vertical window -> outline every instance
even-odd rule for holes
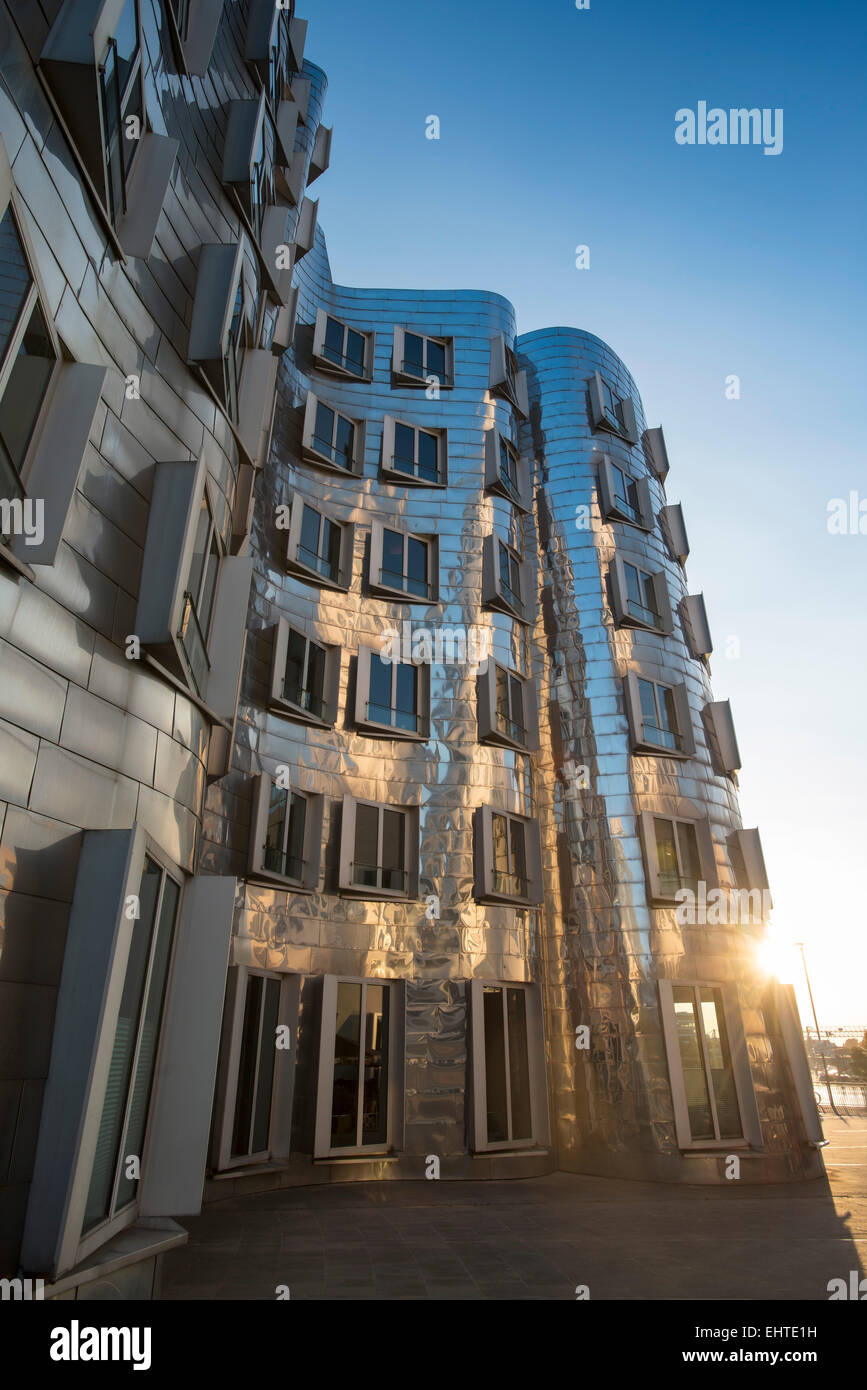
[[[285,11],[278,11],[269,52],[268,83],[268,94],[272,109],[275,113],[284,95],[288,71],[288,23]]]
[[[701,873],[699,850],[695,826],[688,822],[654,817],[653,821],[658,868],[659,891],[664,896],[673,898],[680,889],[689,888],[696,894]]]
[[[418,597],[431,597],[431,587],[429,573],[430,544],[422,539],[385,528],[383,532],[382,563],[380,583]]]
[[[446,340],[426,337],[406,331],[404,335],[404,358],[400,369],[407,375],[424,380],[430,376],[436,377],[440,385],[452,385],[452,378],[447,373],[447,354],[449,345]]]
[[[324,689],[327,652],[324,647],[305,637],[295,629],[289,629],[286,662],[282,691],[282,697],[320,719],[324,714]]]
[[[354,457],[355,431],[354,423],[329,407],[322,402],[317,402],[313,443],[313,447],[339,466],[351,470]]]
[[[261,244],[264,212],[267,206],[275,202],[273,175],[273,150],[268,149],[266,139],[266,120],[262,120],[251,163],[249,193],[251,224],[257,241]]]
[[[691,1137],[696,1142],[742,1138],[743,1132],[721,991],[716,987],[673,984],[672,996],[680,1063]]]
[[[234,422],[238,420],[238,394],[242,356],[244,319],[243,312],[243,277],[239,274],[232,317],[228,334],[224,359],[224,397],[227,413]]]
[[[497,726],[499,730],[517,743],[527,744],[527,731],[525,726],[523,705],[524,695],[522,679],[504,668],[496,666],[496,708]]]
[[[417,666],[402,662],[386,662],[377,653],[372,652],[370,658],[370,676],[369,699],[366,709],[367,717],[371,722],[387,725],[410,732],[417,732],[419,728],[419,670]]]
[[[139,135],[143,132],[144,116],[141,54],[139,36],[138,0],[127,0],[113,37],[109,41],[99,71],[104,158],[110,215],[115,224],[126,210],[128,173],[140,140],[131,137],[127,123],[131,118],[137,118]]]
[[[348,327],[335,318],[327,316],[322,355],[334,364],[359,377],[364,376],[365,360],[365,339],[364,335]]]
[[[406,816],[404,812],[359,802],[356,808],[354,854],[352,869],[352,883],[357,886],[384,889],[395,892],[406,892],[408,881],[406,869]]]
[[[333,1025],[334,1052],[330,1126],[330,1145],[332,1149],[382,1147],[386,1146],[388,1133],[389,993],[389,986],[377,983],[338,981]]]
[[[508,441],[501,437],[499,443],[500,468],[499,466],[500,479],[507,491],[515,502],[521,504],[518,475],[518,463],[517,454]]]
[[[622,404],[621,398],[615,395],[606,381],[602,377],[602,387],[603,399],[606,416],[618,431],[625,428],[624,424]]]
[[[191,0],[170,0],[175,18],[179,36],[182,41],[186,41],[188,34],[190,4]]]
[[[264,868],[288,879],[301,881],[304,876],[305,865],[304,852],[307,806],[307,797],[272,783],[271,787],[263,859]]]
[[[516,611],[521,612],[522,608],[520,577],[520,562],[516,554],[500,540],[498,546],[499,584],[501,595]]]
[[[21,475],[26,455],[48,388],[56,362],[56,355],[12,210],[9,206],[0,221],[0,496],[11,499],[23,496]]]
[[[626,580],[627,604],[630,615],[651,626],[660,627],[661,619],[653,576],[624,561],[623,568]]]
[[[193,554],[178,635],[197,690],[203,692],[210,663],[207,651],[214,605],[220,561],[219,541],[206,489],[202,497],[196,528]]]
[[[486,1144],[508,1144],[532,1139],[529,1052],[526,1006],[526,992],[523,988],[485,984],[482,993],[483,1006],[486,1130]]]
[[[179,884],[153,859],[146,857],[138,895],[138,915],[134,920],[86,1206],[82,1234],[86,1234],[130,1204],[135,1197],[137,1180],[128,1175],[128,1158],[135,1157],[141,1162],[146,1140],[146,1132],[174,934],[181,891]]]
[[[236,1096],[232,1128],[231,1155],[233,1159],[263,1155],[269,1151],[276,1051],[276,1035],[281,987],[280,978],[249,973],[247,977]]]
[[[298,549],[298,560],[334,583],[339,583],[342,530],[340,525],[321,515],[316,509],[304,503],[302,515],[301,531]]]
[[[613,483],[613,500],[617,510],[633,521],[641,521],[641,512],[636,483],[621,469],[617,465],[609,463]]]
[[[495,891],[501,893],[526,898],[528,890],[524,826],[520,821],[508,816],[494,813],[492,817],[493,873]]]
[[[404,424],[398,420],[395,424],[394,445],[396,450],[391,464],[397,472],[407,473],[424,480],[432,482],[439,482],[439,438],[436,434]]]
[[[675,694],[672,688],[638,677],[638,686],[642,721],[643,741],[669,749],[682,751],[684,745],[678,722]]]

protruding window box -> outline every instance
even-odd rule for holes
[[[665,539],[672,557],[683,565],[689,554],[689,546],[681,504],[664,505],[659,512],[660,521]]]
[[[295,248],[295,264],[313,248],[315,238],[318,210],[318,201],[313,201],[308,198],[304,197],[300,210],[294,238]]]
[[[238,406],[238,432],[242,444],[250,460],[257,469],[262,467],[267,460],[271,440],[276,399],[276,382],[280,359],[271,351],[263,349],[247,349],[244,355]]]
[[[229,722],[235,715],[246,640],[247,605],[252,574],[252,557],[224,556],[214,522],[203,455],[197,462],[156,463],[134,631],[159,663],[187,685],[207,708]]]
[[[640,828],[646,875],[647,895],[651,906],[675,906],[679,900],[677,895],[687,889],[698,898],[700,882],[704,882],[707,892],[719,886],[713,838],[709,819],[641,812]]]
[[[285,303],[278,312],[271,348],[272,353],[279,356],[292,345],[295,333],[299,292],[297,287],[289,290]]]
[[[291,626],[281,617],[273,631],[273,642],[269,708],[296,722],[324,727],[332,727],[336,721],[341,654],[341,648],[335,644],[327,644]]]
[[[477,807],[474,816],[474,856],[475,872],[474,895],[476,901],[530,906],[542,902],[541,842],[538,822],[527,817],[499,811],[487,805]]]
[[[352,523],[338,523],[297,493],[291,501],[287,554],[287,568],[308,582],[324,588],[347,591],[351,584],[354,543],[354,527]]]
[[[624,694],[632,751],[636,753],[686,759],[695,756],[695,747],[689,703],[685,683],[669,685],[646,678],[634,672],[628,672],[624,681]]]
[[[279,8],[275,0],[251,0],[244,50],[245,60],[251,65],[268,97],[273,112],[277,113],[289,95],[288,84],[290,69],[290,28],[289,11]],[[290,99],[288,105],[295,105]]]
[[[448,473],[448,437],[445,429],[423,427],[405,422],[386,415],[383,420],[381,467],[382,476],[390,482],[427,487],[446,487]]]
[[[728,837],[728,847],[738,889],[766,895],[767,906],[773,906],[770,897],[769,881],[758,828],[745,829],[741,828],[730,833]]]
[[[496,663],[490,657],[477,679],[478,732],[480,741],[529,752],[539,749],[538,708],[538,690],[535,680]]]
[[[294,244],[288,234],[288,223],[289,209],[283,204],[278,202],[266,207],[262,216],[260,245],[261,261],[267,272],[268,287],[274,300],[285,307],[292,293],[292,279],[294,264]]]
[[[308,21],[294,16],[290,21],[289,28],[289,60],[290,68],[293,73],[300,73],[304,60],[304,54],[308,25]]]
[[[343,322],[323,309],[318,309],[316,317],[313,337],[312,358],[318,369],[348,380],[369,382],[372,378],[375,334],[371,331],[361,331]]]
[[[392,359],[392,376],[393,384],[404,387],[451,389],[454,385],[454,347],[452,338],[426,335],[407,328],[396,325],[394,329]]]
[[[681,604],[681,610],[684,628],[690,650],[693,656],[700,659],[710,655],[713,647],[703,594],[685,596]]]
[[[281,786],[268,774],[264,773],[254,779],[253,804],[249,848],[249,873],[254,879],[301,892],[314,892],[319,886],[324,801],[324,795]]]
[[[637,424],[633,400],[628,396],[621,396],[614,392],[610,385],[600,372],[596,371],[590,378],[588,383],[591,423],[594,429],[602,428],[614,432],[632,444],[638,443]]]
[[[325,126],[320,123],[315,134],[314,143],[310,161],[308,182],[312,182],[329,168],[333,129]]]
[[[168,0],[166,7],[169,13],[169,21],[176,58],[181,69],[187,76],[207,76],[214,45],[224,5],[224,0]]]
[[[609,570],[613,611],[616,623],[620,626],[631,626],[668,635],[673,631],[673,620],[665,571],[650,572],[616,554]]]
[[[427,663],[413,664],[386,660],[381,653],[367,646],[360,646],[358,652],[356,677],[355,726],[362,732],[373,736],[407,740],[425,741],[430,735],[430,667]]]
[[[389,527],[377,522],[372,522],[369,570],[369,587],[372,594],[409,603],[433,604],[439,602],[439,544],[437,535],[424,536],[402,531],[399,520]]]
[[[491,341],[490,357],[489,388],[490,392],[510,402],[520,415],[525,419],[529,417],[529,408],[526,372],[518,369],[516,356],[502,334],[497,334]]]
[[[729,700],[708,702],[703,712],[711,733],[711,742],[715,760],[720,770],[726,774],[733,774],[742,767]]]
[[[651,530],[654,523],[652,502],[647,477],[634,478],[607,454],[602,454],[599,459],[598,472],[600,510],[604,519],[622,521],[645,531]]]
[[[187,360],[190,364],[200,366],[210,385],[232,420],[237,420],[237,395],[241,362],[243,241],[236,244],[211,243],[200,246],[195,296],[192,311]]]
[[[365,424],[363,420],[350,418],[320,399],[312,392],[307,393],[302,433],[302,459],[337,472],[359,476],[363,473],[365,438]]]
[[[496,429],[485,431],[485,487],[490,492],[507,499],[522,512],[530,512],[532,504],[527,465],[514,444]]]
[[[297,119],[304,125],[308,124],[309,114],[309,104],[311,92],[311,79],[303,76],[298,72],[292,76],[290,94],[293,102],[297,107]]]
[[[649,467],[660,482],[664,483],[669,471],[669,461],[662,427],[646,428],[642,436],[645,449],[645,454]]]
[[[371,899],[415,899],[418,895],[419,812],[416,806],[397,806],[360,800],[346,794],[343,799],[338,884],[341,893]]]
[[[483,537],[483,574],[482,601],[486,607],[505,613],[525,623],[531,622],[530,597],[530,576],[529,567],[512,547],[494,535]]]
[[[150,256],[160,216],[171,179],[179,144],[177,140],[148,131],[141,138],[140,149],[130,172],[126,212],[118,218],[117,230],[121,245],[128,256],[146,259]]]

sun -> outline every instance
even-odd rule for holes
[[[783,983],[794,983],[800,979],[801,966],[800,955],[796,943],[777,929],[769,927],[767,934],[757,947],[756,960],[759,969],[763,972],[774,976]]]

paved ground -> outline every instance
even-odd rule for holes
[[[209,1206],[203,1216],[183,1222],[191,1232],[189,1244],[165,1257],[164,1299],[272,1300],[279,1285],[288,1286],[291,1299],[520,1299],[574,1299],[577,1284],[588,1285],[591,1299],[827,1300],[827,1281],[867,1265],[867,1117],[826,1120],[828,1182],[745,1188],[676,1187],[558,1174],[539,1179],[490,1182],[389,1182],[301,1188],[230,1200]]]

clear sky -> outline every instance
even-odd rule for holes
[[[867,475],[865,460],[865,94],[867,11],[861,4],[788,0],[730,0],[710,7],[691,0],[592,0],[585,11],[569,0],[438,0],[438,4],[299,0],[299,13],[310,17],[307,53],[330,77],[325,119],[335,127],[331,170],[314,186],[336,281],[361,286],[481,288],[502,292],[516,305],[520,332],[563,323],[592,331],[610,344],[635,375],[650,424],[663,423],[670,457],[669,501],[683,501],[691,547],[687,568],[691,592],[704,591],[715,645],[711,668],[716,699],[731,698],[742,758],[741,801],[745,824],[760,826],[775,902],[773,924],[785,965],[795,962],[785,943],[804,940],[821,1023],[867,1023],[867,926],[864,902],[865,858]],[[783,108],[783,152],[766,156],[760,146],[676,144],[675,111],[709,107]],[[827,503],[855,491],[864,502],[864,534],[829,535]],[[590,247],[590,269],[575,269],[575,247]],[[440,140],[424,138],[429,114],[440,119]],[[740,378],[740,399],[726,399],[726,377]]]

